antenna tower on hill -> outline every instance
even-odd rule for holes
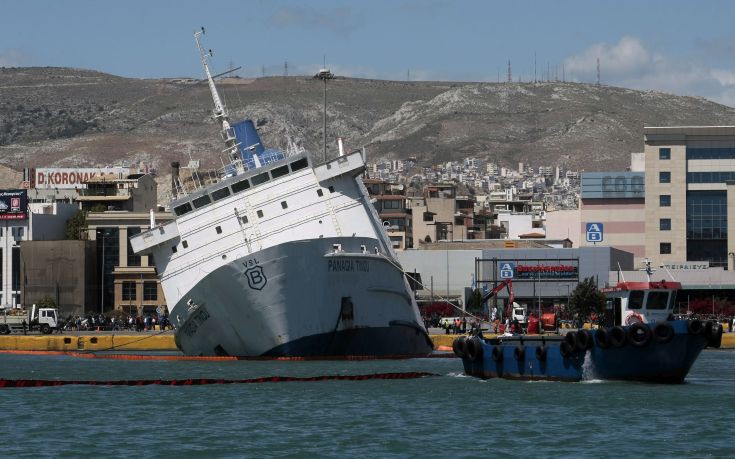
[[[597,61],[597,84],[599,87],[600,83],[600,61],[598,56]]]

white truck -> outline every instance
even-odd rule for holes
[[[37,308],[35,303],[30,310],[20,309],[6,309],[0,305],[0,335],[4,334],[7,335],[14,331],[20,332],[37,330],[44,334],[49,334],[59,326],[58,317],[58,310],[54,308]]]

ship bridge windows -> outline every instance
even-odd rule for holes
[[[643,305],[644,292],[640,290],[631,291],[628,300],[628,309],[641,309]]]
[[[646,305],[646,309],[661,310],[666,309],[668,302],[669,292],[663,291],[649,291]]]
[[[230,195],[230,191],[229,188],[225,187],[220,189],[216,190],[211,193],[212,198],[216,201],[220,200]]]
[[[262,173],[252,177],[251,179],[253,186],[256,186],[264,183],[270,180],[270,178],[268,172],[264,172]]]
[[[192,211],[193,210],[191,205],[188,201],[174,208],[174,213],[178,216],[180,216]]]
[[[231,185],[231,188],[233,193],[237,193],[244,190],[250,188],[250,183],[248,179],[244,179]]]
[[[286,175],[289,174],[289,169],[287,165],[283,165],[283,166],[278,167],[271,170],[271,175],[273,179],[275,179]]]
[[[204,195],[199,197],[193,200],[192,202],[195,208],[200,208],[211,203],[211,199],[208,195]]]
[[[302,158],[302,159],[295,161],[290,164],[291,171],[294,172],[305,168],[308,167],[308,159],[306,158]]]

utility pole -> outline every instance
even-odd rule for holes
[[[511,66],[511,62],[512,61],[508,60],[507,75],[507,81],[508,83],[512,83],[512,77]]]
[[[597,61],[597,84],[599,87],[600,83],[600,61],[598,56]]]
[[[288,62],[286,61],[284,61],[284,77],[288,77]]]
[[[534,83],[537,83],[537,58],[535,50],[534,53],[534,62],[533,67]]]

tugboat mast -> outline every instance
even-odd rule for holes
[[[212,51],[206,52],[202,46],[199,37],[206,32],[203,26],[201,30],[194,33],[194,37],[199,51],[201,60],[215,107],[213,111],[214,117],[220,124],[221,130],[221,134],[225,142],[226,148],[224,151],[228,152],[229,158],[234,167],[237,174],[244,172],[244,166],[235,135],[234,130],[230,125],[228,115],[219,95],[208,65],[208,56],[212,57]]]

